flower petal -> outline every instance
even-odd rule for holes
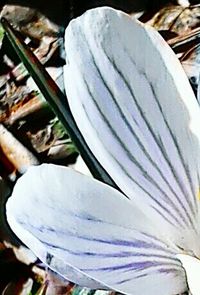
[[[187,282],[191,293],[189,294],[195,295],[199,295],[199,290],[200,286],[199,281],[200,263],[200,260],[194,257],[188,255],[180,254],[181,255],[177,255],[177,256],[180,260],[182,263],[187,275]]]
[[[32,168],[17,182],[12,196],[7,203],[7,218],[12,229],[23,242],[34,251],[37,256],[45,263],[65,277],[79,283],[83,284],[82,277],[87,275],[92,281],[96,280],[98,284],[128,294],[168,295],[180,293],[186,290],[185,276],[179,260],[175,257],[176,249],[159,238],[155,236],[155,230],[148,219],[127,199],[120,193],[110,187],[72,170],[54,165],[43,165]],[[77,279],[75,276],[77,271]]]
[[[93,153],[123,192],[139,206],[149,217],[162,226],[166,234],[170,235],[182,247],[194,248],[193,242],[197,235],[197,216],[199,188],[200,140],[200,110],[186,76],[180,64],[175,55],[164,40],[154,29],[144,25],[121,12],[108,8],[100,8],[89,11],[79,18],[71,22],[66,31],[65,39],[67,59],[67,65],[65,69],[65,79],[66,91],[72,112],[79,128]]]

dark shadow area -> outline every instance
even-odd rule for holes
[[[83,1],[79,0],[59,0],[55,1],[37,0],[25,1],[27,0],[10,0],[8,1],[0,1],[0,7],[6,4],[17,5],[34,8],[38,10],[45,15],[51,20],[57,24],[62,26],[66,26],[69,23],[70,19],[78,16],[85,12],[86,10],[100,6],[110,6],[122,10],[126,12],[137,12],[145,10],[151,11],[152,10],[156,10],[169,3],[173,4],[177,4],[178,2],[177,0],[173,0],[169,1],[165,0],[108,0],[87,0]],[[189,2],[192,4],[196,4],[200,3],[200,0],[193,0]]]

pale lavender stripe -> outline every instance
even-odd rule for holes
[[[135,271],[139,272],[138,271],[148,270],[149,268],[166,265],[173,265],[170,263],[166,263],[155,261],[145,261],[141,262],[134,262],[126,264],[119,265],[106,267],[98,267],[97,265],[97,268],[81,268],[82,271],[86,272],[90,272],[94,271],[98,272],[105,271],[114,271],[123,270],[123,272]]]
[[[87,40],[85,40],[88,46],[88,51],[89,49],[92,58],[93,64],[94,65],[97,72],[103,82],[111,97],[114,99],[114,97],[112,93],[109,91],[111,91],[110,89],[106,83],[97,65],[96,64],[95,59],[92,52],[91,51],[88,43]],[[126,81],[124,77],[117,67],[114,61],[115,60],[110,61],[109,57],[107,56],[105,52],[104,52],[108,59],[111,63],[114,68],[126,83],[125,84],[128,88],[130,92],[130,93],[133,97],[135,102],[137,102],[135,97],[133,92],[132,91],[132,90]],[[185,212],[191,225],[193,225],[193,222],[185,207],[181,201],[178,195],[173,191],[173,192],[175,196],[178,200],[181,205],[182,208]],[[168,196],[166,194],[166,198],[168,198],[169,202],[176,208],[179,213],[179,216],[186,222],[185,216],[181,214],[181,213],[178,208]],[[97,108],[100,112],[100,108],[93,96],[91,92],[89,91],[90,96],[93,98],[93,101],[97,107]],[[86,79],[83,80],[88,87]],[[162,174],[164,180],[169,184]],[[105,118],[105,117],[101,111],[101,115]],[[151,178],[151,182],[155,184]],[[109,128],[111,128],[111,126],[109,123]],[[83,37],[85,37],[84,33],[82,32],[83,33]],[[116,104],[118,103],[114,100]],[[138,107],[138,103],[137,103],[137,107]],[[133,62],[135,61],[130,60]],[[164,191],[163,194],[165,195]],[[159,187],[158,183],[156,186],[158,185]],[[118,108],[119,110],[119,105]],[[140,106],[139,109],[140,111]],[[172,190],[171,186],[170,187]],[[157,143],[157,140],[156,141]]]
[[[113,240],[106,240],[94,238],[90,238],[85,236],[78,235],[69,231],[70,230],[61,231],[57,229],[56,230],[50,227],[45,227],[44,225],[39,227],[36,227],[32,225],[24,223],[23,221],[18,220],[18,222],[28,230],[31,231],[31,228],[34,232],[38,232],[42,233],[45,232],[55,233],[64,236],[68,236],[75,237],[78,239],[89,240],[87,241],[97,242],[105,244],[115,245],[117,246],[128,247],[148,249],[158,250],[166,252],[168,251],[169,253],[169,250],[165,249],[162,247],[158,245],[153,244],[153,243],[135,239],[135,241],[130,241],[117,239]]]
[[[178,218],[160,202],[148,192],[147,192],[145,188],[140,185],[127,171],[117,159],[110,153],[106,147],[107,146],[104,146],[107,151],[111,157],[115,160],[128,177],[148,195],[149,195],[152,200],[157,204],[170,216],[174,219],[177,224],[182,227],[182,224],[180,223],[180,219],[176,219]],[[112,127],[103,114],[101,110],[94,99],[93,98],[93,102],[94,102],[97,109],[103,117],[106,122],[107,123],[109,128],[112,129]],[[92,123],[89,117],[88,118],[87,110],[86,110],[84,105],[82,105],[83,108],[87,117],[91,124],[93,124]],[[165,196],[166,197],[165,202],[169,204],[168,196],[162,190],[161,194],[162,192]],[[171,225],[175,224],[167,218],[165,218]],[[180,215],[181,218],[187,226],[187,224],[186,220]],[[147,178],[145,178],[153,184],[155,185],[154,181],[153,181],[151,177],[151,181]],[[91,97],[92,97],[92,92],[91,94],[89,87],[88,90],[88,91]],[[87,87],[88,87],[86,79],[84,81]]]
[[[153,269],[152,271],[147,273],[141,274],[138,275],[130,278],[115,282],[114,284],[117,285],[121,285],[125,283],[129,282],[133,280],[143,278],[149,275],[153,274]],[[162,268],[157,270],[156,272],[159,273],[164,273],[166,274],[175,273],[177,276],[178,270],[174,268],[163,268],[165,267]]]
[[[45,241],[41,239],[39,239],[41,243],[45,244],[48,248],[55,249],[59,249],[67,252],[72,255],[76,256],[80,256],[85,257],[83,256],[92,257],[111,258],[128,258],[128,257],[132,258],[136,257],[153,258],[165,259],[173,261],[173,264],[175,261],[175,264],[180,265],[180,261],[175,258],[176,257],[153,253],[146,254],[137,252],[130,251],[128,252],[106,253],[88,252],[84,252],[78,251],[76,252],[69,249],[68,248],[60,247],[60,245],[54,245]]]
[[[170,185],[168,181],[165,179],[163,175],[161,175],[163,179],[168,185],[171,191],[179,202],[182,208],[186,214],[188,218],[188,219],[191,223],[193,226],[193,222],[190,215],[189,215],[187,210],[183,203],[182,202],[181,198],[176,193]],[[133,93],[125,78],[118,68],[114,61],[112,61],[112,64],[114,68],[122,78],[123,79],[125,84],[128,88],[130,92],[130,93],[134,99],[134,100],[136,104],[136,98]],[[177,182],[182,192],[185,197],[186,201],[188,204],[190,208],[190,211],[191,209],[194,214],[193,207],[190,201],[187,197],[188,197],[187,193],[184,191],[183,190],[182,186]],[[138,101],[136,105],[142,113],[144,115],[142,116],[143,120],[145,115],[142,110],[139,106]],[[154,93],[152,85],[149,83],[150,86],[152,91],[152,95],[155,97],[155,93]],[[160,149],[160,146],[157,140],[156,141],[156,136],[152,138],[154,138]],[[177,207],[174,203],[173,206],[176,207],[179,213],[180,216],[181,214]],[[160,105],[157,99],[155,98],[155,100],[159,105],[160,108]],[[106,55],[109,61],[110,61],[109,57]],[[167,128],[169,128],[170,127],[166,124]],[[135,65],[134,61],[131,62]],[[150,126],[150,123],[148,123],[148,126]],[[177,174],[176,176],[176,182],[177,180]],[[163,116],[164,117],[163,113],[161,112],[161,113]],[[147,121],[146,117],[145,116],[146,121],[145,122]],[[144,73],[143,75],[146,77]],[[175,139],[173,138],[172,138],[173,140]],[[152,126],[151,129],[152,131]],[[160,110],[161,111],[161,107]],[[165,122],[166,123],[166,119]],[[160,172],[161,174],[161,171]]]

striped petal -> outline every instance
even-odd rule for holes
[[[71,109],[78,126],[93,153],[123,192],[139,206],[148,216],[161,226],[164,230],[181,248],[200,251],[194,247],[198,234],[197,225],[199,186],[200,136],[200,110],[186,76],[180,64],[175,55],[164,40],[154,29],[144,25],[121,12],[108,8],[100,8],[89,11],[79,18],[71,22],[66,31],[65,40],[67,59],[67,65],[65,69],[65,86]]]
[[[175,256],[176,248],[154,235],[156,231],[148,219],[127,199],[120,193],[110,187],[72,170],[54,165],[43,165],[32,168],[17,182],[12,196],[9,200],[7,206],[7,216],[10,226],[17,235],[41,260],[63,276],[77,283],[95,287],[102,286],[128,294],[159,295],[168,295],[181,293],[186,290],[185,274],[180,262]]]

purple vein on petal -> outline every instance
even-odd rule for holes
[[[57,233],[55,234],[66,236],[66,235],[80,239],[86,240],[94,242],[98,242],[103,244],[107,244],[125,247],[141,248],[146,249],[150,249],[163,251],[167,251],[170,253],[175,254],[169,249],[165,249],[161,246],[154,244],[153,243],[135,239],[134,241],[121,240],[119,239],[107,240],[96,238],[92,238],[92,239],[86,236],[82,236],[76,233],[73,233],[66,229],[65,231],[61,231],[57,229],[55,231],[54,229],[50,227],[40,226],[39,228],[29,224],[27,224],[23,222],[18,220],[19,223],[23,226],[31,231],[31,228],[35,232],[39,232],[41,233],[46,232]],[[145,237],[146,233],[140,233]],[[150,236],[148,237],[152,239],[152,235],[148,235]]]
[[[150,268],[159,266],[163,266],[163,262],[153,261],[145,261],[141,262],[134,262],[126,264],[113,266],[97,268],[82,268],[81,270],[85,272],[94,271],[111,271],[124,270],[124,272],[135,271],[139,271],[146,270]],[[170,262],[169,265],[171,265]],[[166,263],[165,264],[166,266]]]

